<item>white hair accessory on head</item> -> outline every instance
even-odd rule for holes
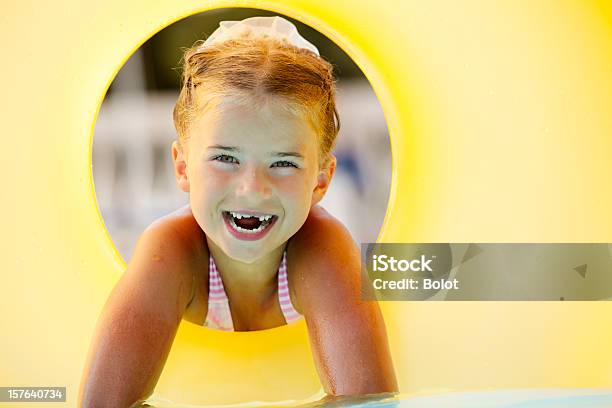
[[[197,50],[201,50],[211,45],[220,43],[233,38],[237,38],[246,35],[256,37],[268,37],[277,39],[281,41],[285,41],[297,47],[307,49],[313,52],[318,56],[320,55],[318,49],[299,34],[294,24],[278,15],[273,17],[252,17],[239,21],[222,21],[219,26]]]

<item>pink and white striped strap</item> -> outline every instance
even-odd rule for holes
[[[282,260],[279,268],[278,277],[278,285],[279,303],[287,324],[291,323],[296,320],[300,319],[302,316],[296,311],[291,302],[289,291],[287,275],[287,269],[286,252],[284,252]]]
[[[209,281],[208,312],[205,320],[204,325],[211,328],[228,331],[234,331],[234,328],[227,296],[224,289],[222,281],[212,255],[209,255]],[[286,323],[289,324],[303,317],[296,311],[291,302],[289,291],[287,276],[287,269],[286,252],[284,252],[278,273],[278,290],[280,307],[285,319]]]

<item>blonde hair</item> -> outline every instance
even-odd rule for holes
[[[174,122],[180,145],[187,141],[187,131],[196,114],[200,113],[221,97],[228,96],[242,96],[246,100],[258,102],[270,96],[280,97],[289,102],[284,106],[293,113],[302,113],[311,124],[319,136],[319,164],[324,167],[330,158],[340,126],[340,122],[335,103],[335,82],[332,65],[312,52],[275,39],[263,38],[250,38],[245,36],[202,48],[199,40],[194,46],[186,50],[183,57],[182,87],[173,112]],[[204,106],[197,106],[196,92],[206,96]]]

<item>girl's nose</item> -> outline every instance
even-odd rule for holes
[[[248,167],[239,177],[237,191],[237,196],[245,196],[248,198],[262,198],[264,199],[270,197],[272,191],[268,177],[264,169],[253,167]]]

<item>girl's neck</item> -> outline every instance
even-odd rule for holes
[[[252,263],[246,263],[233,259],[228,256],[211,240],[207,237],[208,248],[214,260],[222,280],[227,293],[238,293],[246,295],[248,297],[264,297],[275,292],[277,284],[276,277],[285,249],[286,243],[271,252],[260,259]]]

